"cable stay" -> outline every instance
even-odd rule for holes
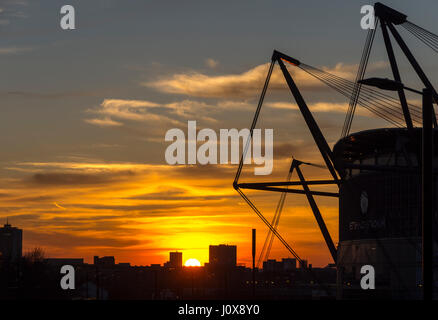
[[[409,21],[407,21],[404,23],[400,25],[413,35],[430,48],[437,53],[438,53],[438,35],[435,34]]]
[[[397,127],[405,127],[403,111],[400,108],[400,103],[397,99],[378,90],[365,86],[361,88],[361,93],[356,98],[355,102],[377,116]],[[353,95],[357,87],[354,82],[332,74],[314,67],[301,63],[298,67],[341,94],[348,98]],[[420,125],[422,120],[421,112],[421,108],[412,104],[408,104],[410,110],[412,114],[414,122],[418,125]]]
[[[341,137],[344,137],[348,135],[351,129],[352,122],[358,101],[362,86],[359,82],[364,77],[369,58],[375,35],[375,33],[378,23],[378,18],[376,18],[375,21],[374,29],[369,29],[366,40],[363,50],[361,59],[354,84],[354,89],[350,97],[349,107],[347,112],[342,130]]]
[[[233,183],[233,187],[268,228],[268,233],[258,260],[257,268],[269,256],[275,236],[302,266],[303,261],[292,247],[278,232],[278,226],[287,193],[305,194],[326,244],[335,263],[338,261],[338,253],[313,196],[339,197],[339,193],[323,191],[310,190],[309,186],[316,185],[336,185],[340,187],[344,181],[345,176],[345,164],[334,158],[333,152],[329,145],[285,63],[299,68],[350,100],[341,134],[342,138],[349,135],[353,119],[358,105],[395,127],[407,128],[410,133],[414,126],[422,127],[422,108],[407,102],[404,90],[417,91],[401,86],[390,90],[397,91],[398,99],[383,92],[382,90],[359,83],[364,77],[368,63],[377,27],[380,24],[395,83],[403,84],[400,75],[389,35],[391,34],[426,89],[432,92],[434,100],[438,105],[438,94],[419,64],[394,26],[399,24],[438,54],[438,36],[406,20],[407,16],[380,3],[376,3],[374,7],[376,19],[374,28],[368,32],[357,73],[354,81],[349,80],[301,62],[281,52],[274,50],[269,68],[250,129],[250,133],[244,147]],[[244,162],[253,138],[253,133],[258,120],[274,67],[277,62],[289,89],[324,161],[324,168],[328,170],[331,176],[331,180],[306,180],[300,168],[301,164],[312,165],[311,163],[304,162],[293,159],[285,182],[271,182],[240,183],[239,180],[242,173]],[[268,220],[241,189],[282,192],[272,220]],[[329,293],[328,289],[318,280],[311,269],[304,267],[316,282]],[[291,177],[294,170],[299,177],[299,181],[291,181]],[[302,189],[289,188],[289,186],[301,186]],[[434,127],[438,127],[434,112]],[[372,170],[377,170],[377,166],[373,166]],[[365,168],[366,164],[359,167]]]
[[[327,167],[333,177],[333,181],[323,182],[323,184],[340,183],[338,173],[342,176],[342,171],[338,170],[330,148],[293,79],[284,62],[299,68],[346,97],[351,99],[354,95],[353,103],[350,103],[351,117],[355,109],[354,105],[358,104],[396,127],[406,127],[405,116],[400,107],[400,101],[393,97],[373,88],[365,86],[359,90],[356,82],[351,81],[301,62],[278,51],[274,51],[268,72],[250,129],[250,135],[245,144],[233,185],[233,186],[267,226],[270,231],[269,237],[264,246],[264,255],[268,257],[273,235],[277,236],[286,247],[299,261],[301,260],[287,243],[278,233],[277,228],[286,193],[300,193],[306,195],[334,260],[336,262],[336,249],[323,221],[318,208],[313,198],[314,195],[323,196],[339,196],[331,192],[311,191],[307,186],[311,184],[318,183],[318,181],[306,181],[301,174],[299,184],[305,190],[288,189],[289,177],[287,181],[276,184],[286,186],[285,188],[277,188],[273,186],[277,183],[270,184],[250,183],[239,183],[244,163],[261,110],[275,63],[278,62],[290,90],[294,97],[319,149]],[[271,223],[267,220],[241,190],[241,188],[282,192],[274,217]],[[421,125],[422,119],[421,108],[411,104],[407,104],[413,123]],[[363,66],[357,78],[363,77],[372,41],[374,36],[371,32],[369,39],[369,44],[365,49]],[[259,258],[258,264],[259,266],[263,258]],[[350,123],[345,132],[349,131]]]
[[[407,16],[377,2],[375,5],[376,16],[374,29],[369,29],[363,50],[362,56],[356,77],[354,89],[351,96],[349,105],[341,135],[342,138],[349,134],[356,107],[362,89],[362,85],[358,81],[362,80],[364,76],[378,23],[380,20],[383,35],[389,59],[395,80],[401,82],[400,76],[391,42],[389,38],[388,30],[389,29],[426,87],[433,89],[435,100],[438,104],[438,95],[419,65],[396,30],[394,25],[400,25],[427,46],[438,54],[438,35],[435,34],[407,20]],[[402,123],[410,129],[414,123],[421,124],[419,117],[414,121],[411,120],[411,115],[408,108],[403,88],[398,91],[401,106],[403,110],[404,120]],[[397,126],[395,122],[384,119]]]
[[[263,262],[268,260],[272,246],[274,238],[274,234],[269,229],[266,237],[261,251],[259,257],[257,264],[257,268],[260,268]],[[271,223],[276,231],[279,224],[280,218],[285,201],[287,192],[282,192],[278,203],[275,212],[274,216]],[[288,182],[290,182],[293,171],[293,159],[286,180]],[[289,186],[284,187],[287,189]]]
[[[241,189],[244,186],[238,182],[241,175],[245,158],[247,153],[253,136],[253,132],[258,120],[263,103],[275,63],[279,62],[281,67],[280,57],[277,55],[282,55],[278,52],[274,51],[274,53],[262,91],[253,120],[251,125],[249,138],[247,140],[244,147],[236,175],[233,183],[233,187],[268,228],[273,235],[279,239],[279,240],[298,262],[303,268],[310,275],[317,285],[318,285],[328,294],[330,294],[329,289],[321,282],[313,271],[307,267],[304,267],[304,262],[296,252],[280,234],[274,225],[278,226],[279,219],[278,215],[273,224],[269,222],[266,218],[249,198],[245,195]],[[335,179],[333,181],[329,181],[328,184],[337,183],[337,177],[333,167],[331,152],[321,133],[321,137],[319,135],[314,139],[323,139],[323,143],[319,140],[320,150],[325,150],[326,154],[325,161],[326,159],[326,165],[331,166]],[[294,159],[293,163],[297,161]]]

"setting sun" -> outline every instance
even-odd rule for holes
[[[188,267],[197,267],[201,266],[200,262],[196,259],[195,259],[191,258],[193,259],[189,259],[185,262],[185,266]]]

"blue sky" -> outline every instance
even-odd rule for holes
[[[114,233],[129,238],[125,231],[115,226],[122,221],[134,226],[139,219],[162,213],[170,208],[138,207],[143,200],[149,206],[151,200],[137,199],[121,208],[113,195],[103,193],[105,188],[137,198],[136,185],[153,179],[155,188],[143,191],[154,194],[166,187],[157,182],[166,178],[164,166],[165,132],[175,126],[183,128],[187,120],[198,120],[199,127],[224,128],[242,128],[250,125],[262,81],[273,49],[278,49],[311,65],[354,78],[366,34],[360,27],[360,7],[372,1],[170,1],[0,0],[0,147],[2,151],[0,162],[0,194],[4,200],[0,217],[13,216],[16,222],[35,233],[28,243],[46,246],[55,255],[63,252],[49,237],[37,237],[35,234],[61,232],[65,238],[68,227],[77,225],[75,236],[100,239],[93,248],[102,253],[114,252],[116,245],[101,246]],[[288,147],[305,160],[320,162],[307,129],[298,112],[286,103],[292,102],[279,77],[267,97],[268,108],[262,115],[261,126],[274,128],[279,150]],[[246,207],[233,208],[239,202],[228,191],[235,168],[214,168],[210,176],[200,169],[175,173],[182,181],[196,177],[200,181],[188,183],[182,194],[207,192],[212,202],[209,211],[248,211]],[[348,101],[322,87],[313,87],[297,74],[307,99],[330,143],[334,143],[339,137]],[[433,32],[438,32],[436,17],[437,1],[407,1],[384,1],[389,6],[408,14],[408,19]],[[370,73],[390,76],[379,30],[370,62]],[[436,71],[434,54],[420,46],[417,40],[407,36],[407,41],[433,80]],[[63,31],[59,26],[61,5],[72,4],[76,10],[76,31]],[[388,125],[381,120],[359,112],[352,127],[357,130]],[[90,213],[103,217],[100,223],[107,228],[90,227]],[[289,160],[283,156],[275,174],[282,176]],[[173,204],[171,208],[183,216],[188,204]],[[222,207],[216,203],[217,190],[222,190],[226,204]],[[79,255],[89,251],[78,239],[78,244],[73,246]],[[132,243],[133,247],[119,252],[124,258],[136,244],[144,251],[146,244]],[[411,74],[405,60],[400,58],[400,69]],[[303,240],[308,252],[316,252],[312,243]],[[249,223],[242,218],[235,223],[241,226]],[[62,208],[68,208],[70,218],[66,218]],[[163,245],[153,244],[153,248],[163,250]],[[106,207],[100,207],[103,201],[112,202]],[[333,212],[333,204],[327,204],[328,211]],[[24,197],[35,193],[33,200]],[[218,220],[205,222],[219,225]],[[240,230],[231,235],[237,239]],[[88,194],[97,193],[94,199]],[[332,214],[334,229],[336,220]]]
[[[30,131],[44,139],[59,138],[45,135],[43,131],[58,130],[61,121],[65,139],[76,140],[78,122],[84,117],[83,112],[107,98],[142,99],[166,103],[178,100],[178,96],[166,95],[138,84],[144,81],[150,81],[168,75],[193,71],[214,75],[240,73],[268,61],[274,47],[315,66],[333,66],[338,63],[356,64],[360,58],[365,32],[359,28],[360,6],[370,2],[362,1],[155,1],[70,1],[76,7],[77,31],[64,31],[59,28],[59,9],[66,1],[13,1],[3,0],[1,4],[3,20],[9,22],[0,25],[0,48],[12,49],[11,53],[0,54],[0,66],[5,77],[0,78],[1,91],[7,104],[2,111],[13,118],[3,117],[1,125],[4,134],[13,132],[14,139],[20,139],[21,131]],[[387,4],[409,14],[410,19],[429,29],[434,30],[434,17],[438,4],[432,1],[422,1],[420,5],[407,1],[388,1]],[[381,41],[373,58],[377,60],[385,60]],[[219,64],[213,69],[207,67],[205,61],[210,58]],[[42,95],[38,100],[33,96],[6,93],[17,92]],[[94,135],[93,129],[81,125],[81,131]],[[26,144],[22,138],[19,144]]]

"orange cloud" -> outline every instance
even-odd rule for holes
[[[348,109],[349,104],[348,102],[344,103],[319,102],[318,102],[316,103],[312,103],[308,104],[309,110],[313,112],[336,113],[340,113],[345,115]],[[299,110],[298,106],[294,103],[284,102],[274,102],[265,104],[269,107],[276,109],[282,109]],[[376,117],[376,115],[364,108],[360,107],[357,108],[355,113],[359,115],[370,117]]]
[[[43,247],[49,256],[64,257],[85,257],[89,262],[93,255],[115,255],[117,260],[137,264],[164,263],[169,250],[181,250],[186,258],[196,258],[203,263],[208,261],[208,245],[225,243],[238,245],[238,262],[250,263],[250,229],[255,226],[259,231],[260,247],[266,228],[239,197],[231,185],[235,172],[235,166],[183,166],[149,165],[137,163],[81,163],[71,162],[39,163],[25,162],[16,165],[31,170],[22,172],[23,179],[14,183],[9,182],[5,189],[0,206],[0,217],[9,216],[12,223],[24,228],[24,242],[26,250],[36,245]],[[315,265],[324,264],[329,260],[320,241],[320,236],[306,203],[305,197],[291,195],[284,216],[284,223],[280,226],[282,234],[303,257],[309,258]],[[272,217],[279,194],[259,192],[247,193],[268,217]],[[322,212],[327,215],[329,228],[336,234],[336,203],[323,202],[328,209]],[[277,243],[274,247],[273,257],[288,257],[288,252]],[[281,177],[285,174],[290,158],[282,164]],[[68,214],[60,209],[68,207]],[[280,176],[271,178],[281,180]],[[309,178],[313,174],[306,172]]]
[[[57,203],[56,202],[52,203],[58,208],[65,210],[67,209]]]
[[[195,97],[223,98],[227,99],[232,98],[252,98],[258,96],[265,80],[269,64],[262,64],[239,74],[234,74],[211,76],[196,72],[176,74],[162,79],[142,83],[143,86],[150,87],[162,92],[176,94],[180,94]],[[300,84],[300,88],[315,89],[320,89],[326,87],[323,83],[299,68],[289,68],[296,82]],[[357,70],[357,65],[348,65],[340,63],[332,68],[324,67],[321,69],[347,79],[353,80]],[[276,91],[284,90],[286,86],[284,78],[279,68],[275,67],[269,85],[269,90]],[[378,62],[374,64],[370,64],[369,70],[376,70],[385,67],[387,63]]]

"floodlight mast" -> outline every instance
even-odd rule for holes
[[[246,151],[242,155],[233,185],[236,190],[277,237],[295,257],[295,252],[279,234],[276,229],[268,222],[256,207],[240,189],[246,189],[305,194],[334,261],[337,261],[338,248],[336,248],[327,229],[318,207],[313,197],[318,196],[339,197],[340,193],[310,190],[308,186],[317,185],[337,185],[339,189],[347,176],[347,169],[356,169],[379,172],[418,173],[418,168],[409,165],[408,167],[396,166],[347,163],[334,157],[333,153],[286,66],[285,62],[304,69],[311,67],[281,52],[274,50],[271,60],[271,64],[250,131],[251,135],[257,121],[269,81],[275,63],[279,64],[281,71],[316,144],[333,179],[329,180],[316,180],[306,181],[299,166],[303,164],[312,165],[308,163],[295,160],[293,164],[299,176],[299,181],[251,183],[239,183],[240,176]],[[410,23],[405,15],[380,3],[375,3],[374,8],[376,18],[380,21],[384,40],[394,80],[377,78],[363,79],[363,74],[358,83],[370,85],[386,90],[397,91],[403,113],[400,124],[396,122],[391,122],[397,126],[403,127],[403,116],[407,129],[413,135],[413,120],[419,123],[418,117],[413,111],[411,116],[404,89],[425,95],[424,93],[404,86],[400,75],[390,37],[392,35],[425,87],[424,92],[428,92],[429,100],[426,101],[431,113],[428,122],[429,126],[425,126],[426,122],[423,118],[423,128],[428,127],[431,132],[433,123],[433,127],[438,128],[436,117],[432,104],[432,100],[438,104],[438,94],[402,38],[395,28],[397,24]],[[424,281],[425,297],[432,297],[432,272],[424,273]],[[338,82],[338,87],[349,86],[338,77],[330,83],[308,71],[309,73],[333,88],[338,89],[332,84]],[[302,190],[283,188],[286,186],[301,186]],[[375,113],[387,120],[392,120],[381,113]],[[430,171],[433,172],[432,163],[428,163]],[[431,255],[429,255],[429,268],[431,265]],[[342,89],[338,91],[345,95]],[[371,106],[364,104],[367,109]],[[423,112],[423,116],[429,112]]]
[[[401,79],[395,56],[391,42],[388,32],[386,24],[388,23],[382,19],[380,23],[385,44],[392,71],[394,78],[394,80],[401,83]],[[402,87],[397,89],[404,116],[408,130],[412,131],[413,127],[412,119],[409,110],[405,93]]]
[[[337,250],[335,246],[331,236],[322,217],[319,209],[311,193],[307,183],[301,170],[300,165],[304,163],[294,159],[293,165],[298,175],[301,182],[310,206],[323,236],[327,246],[335,263],[337,262]]]
[[[240,169],[232,186],[240,193],[240,189],[247,189],[282,192],[304,194],[307,198],[319,228],[323,236],[333,260],[336,264],[337,258],[337,251],[331,236],[322,217],[319,209],[313,196],[339,197],[339,193],[309,190],[309,185],[326,185],[335,184],[339,187],[341,182],[342,176],[337,169],[331,149],[328,144],[318,125],[287,68],[284,63],[284,61],[298,67],[301,63],[297,60],[274,49],[271,66],[278,63],[289,88],[299,108],[329,171],[334,180],[324,180],[306,181],[299,167],[302,164],[309,164],[294,159],[293,165],[296,169],[299,176],[299,181],[264,183],[237,183],[240,175]],[[297,185],[302,186],[303,190],[290,189],[286,188],[278,188],[285,185]],[[266,81],[268,82],[271,74],[271,68]],[[243,163],[243,157],[242,157],[240,167]],[[254,121],[257,121],[257,112],[256,117]]]
[[[340,186],[340,181],[337,174],[336,165],[333,156],[332,151],[327,142],[308,107],[293,79],[283,61],[290,63],[295,66],[299,66],[300,62],[296,59],[290,57],[276,50],[274,50],[272,57],[272,61],[277,61],[290,90],[295,99],[299,109],[302,114],[307,125],[323,158],[326,165],[336,183]]]
[[[388,56],[395,81],[402,82],[393,50],[387,29],[389,29],[394,38],[416,73],[427,89],[431,91],[435,102],[438,103],[438,94],[434,87],[413,55],[394,25],[399,25],[407,22],[407,16],[391,8],[386,6],[379,2],[376,2],[374,8],[375,16],[380,20],[381,24],[382,32]],[[408,129],[412,128],[412,122],[404,93],[402,87],[398,91],[400,101],[403,111]],[[436,117],[434,112],[433,117],[433,123],[435,128],[438,127]]]

